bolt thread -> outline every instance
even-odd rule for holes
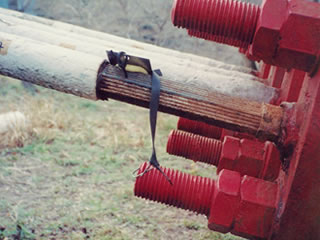
[[[230,45],[230,46],[241,47],[241,49],[247,49],[247,48],[249,44],[247,43],[242,42],[236,39],[228,38],[226,37],[222,38],[222,37],[211,34],[205,32],[201,32],[194,30],[190,29],[189,28],[188,33],[190,36],[203,39],[216,42],[219,43]]]
[[[218,127],[214,126],[201,122],[191,120],[184,118],[179,118],[179,120],[177,126],[178,129],[184,131],[196,134],[207,137],[216,139],[220,139],[222,134],[223,129]]]
[[[182,131],[174,130],[170,133],[167,145],[167,153],[173,155],[182,157],[196,161],[202,162],[213,165],[217,166],[219,162],[222,149],[222,142],[218,140],[212,139],[189,133]]]
[[[210,212],[211,201],[214,193],[215,181],[211,179],[198,176],[194,176],[174,170],[165,168],[161,168],[174,184],[172,186],[159,171],[153,168],[153,169],[145,173],[144,175],[137,178],[135,183],[134,192],[135,196],[173,206],[208,216]],[[149,165],[148,163],[143,163],[139,169],[138,174],[142,174]]]
[[[256,5],[235,0],[175,0],[173,5],[172,14],[172,21],[175,26],[192,30],[191,35],[239,47],[245,48],[252,43],[257,24],[258,18],[260,14],[260,7]]]

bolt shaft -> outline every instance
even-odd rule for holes
[[[212,139],[189,133],[182,131],[173,130],[170,134],[167,145],[167,153],[174,155],[179,156],[196,161],[202,162],[217,166],[219,162],[222,150],[222,142],[218,140]]]
[[[219,36],[205,32],[201,32],[194,30],[190,29],[189,28],[188,33],[190,36],[203,39],[216,42],[219,43],[227,44],[228,45],[237,47],[241,47],[241,49],[247,49],[247,48],[249,44],[247,43],[242,42],[237,39],[235,39],[224,37]]]
[[[216,139],[220,139],[222,134],[222,130],[224,129],[218,127],[207,124],[202,122],[191,120],[184,118],[179,118],[179,120],[177,126],[178,129],[184,131],[196,134],[207,137]]]
[[[242,2],[235,0],[175,0],[173,5],[172,14],[172,21],[175,26],[192,30],[193,35],[198,34],[198,37],[207,38],[212,38],[210,39],[221,43],[230,44],[238,47],[245,48],[252,43],[257,24],[258,18],[260,14],[260,7],[253,4]]]
[[[165,168],[162,168],[163,172],[172,180],[173,184],[172,186],[158,170],[153,169],[145,173],[144,175],[137,178],[135,183],[134,192],[135,196],[173,206],[209,216],[211,203],[214,193],[215,185],[215,181],[208,178],[204,178],[199,176],[194,176],[174,170]],[[148,163],[143,163],[139,169],[138,174],[142,174],[149,165]]]

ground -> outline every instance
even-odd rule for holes
[[[30,126],[22,147],[2,149],[0,153],[0,239],[177,239],[236,239],[229,235],[225,236],[208,230],[206,216],[198,216],[193,213],[136,198],[133,194],[134,180],[131,172],[148,159],[151,153],[150,133],[148,127],[148,111],[143,109],[113,101],[105,102],[94,102],[37,87],[37,95],[31,96],[18,81],[2,78],[0,92],[0,112],[5,112],[9,109],[24,112],[30,121]],[[175,128],[177,118],[161,113],[159,117],[157,140],[158,158],[163,165],[198,175],[214,177],[215,169],[206,165],[196,164],[190,161],[170,156],[165,153],[166,140],[170,130]]]
[[[17,110],[23,112],[29,120],[29,127],[24,137],[19,143],[19,147],[4,148],[0,150],[0,239],[161,239],[238,239],[230,235],[222,235],[208,230],[206,217],[196,215],[190,212],[139,199],[133,196],[134,179],[131,173],[142,163],[148,160],[151,153],[151,142],[148,121],[148,111],[143,109],[112,101],[104,102],[93,102],[37,87],[36,92],[24,88],[18,81],[1,77],[0,82],[0,113]],[[108,1],[98,0],[94,1],[78,0],[63,1],[35,0],[26,11],[35,14],[72,23],[126,37],[198,54],[236,64],[243,64],[243,58],[238,54],[237,49],[188,37],[184,30],[173,28],[170,19],[171,1],[113,0]],[[159,160],[163,165],[197,175],[215,177],[215,168],[168,155],[165,151],[167,137],[170,131],[176,127],[177,118],[160,113],[156,141]]]

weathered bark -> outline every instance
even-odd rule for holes
[[[249,133],[263,140],[271,140],[276,141],[279,137],[283,114],[283,109],[278,106],[241,99],[217,93],[211,92],[204,88],[191,84],[182,85],[163,77],[161,81],[159,111],[190,119],[201,121],[220,127],[236,131]],[[104,98],[110,98],[143,107],[149,108],[151,87],[151,81],[150,76],[142,74],[129,73],[127,80],[121,70],[108,64],[100,76],[98,85],[99,93]]]
[[[83,36],[89,37],[92,39],[96,39],[103,40],[116,45],[120,43],[124,46],[130,46],[134,48],[142,50],[146,52],[150,52],[159,53],[168,56],[172,58],[176,57],[180,59],[187,59],[193,62],[198,62],[208,66],[213,67],[222,68],[227,70],[247,73],[251,73],[253,71],[248,68],[223,63],[219,61],[195,55],[172,50],[141,42],[129,39],[122,38],[117,36],[84,28],[70,24],[52,20],[39,17],[27,14],[0,8],[0,12],[2,15],[0,19],[6,20],[5,14],[8,17],[16,17],[14,18],[8,18],[7,22],[11,24],[22,24],[26,23],[18,20],[28,20],[31,22],[29,26],[49,32],[54,29],[59,34],[70,36],[76,40],[75,34],[80,37]]]
[[[104,59],[98,57],[59,47],[5,33],[0,33],[0,40],[3,44],[4,48],[0,52],[0,74],[8,76],[42,86],[89,99],[96,100],[96,79],[99,66]]]
[[[210,66],[206,65],[201,62],[196,62],[192,61],[188,58],[179,58],[174,56],[175,51],[171,50],[163,49],[163,53],[151,50],[145,50],[145,48],[130,45],[126,45],[126,39],[122,39],[118,42],[108,41],[68,32],[62,32],[53,27],[44,26],[40,24],[24,20],[22,20],[6,16],[0,14],[0,18],[5,21],[1,22],[0,21],[1,31],[26,37],[48,43],[95,55],[105,57],[105,49],[114,49],[118,51],[122,50],[127,52],[129,54],[147,57],[155,61],[158,59],[165,60],[165,63],[172,64],[176,64],[186,66],[192,65],[196,68],[201,69],[204,71],[212,71],[218,74],[222,74],[234,77],[242,78],[259,81],[259,79],[250,74],[244,73],[230,69],[228,69],[228,65],[221,62],[216,66]],[[166,56],[165,52],[170,54]]]
[[[272,102],[278,95],[278,91],[257,81],[257,78],[249,74],[232,70],[225,70],[228,68],[223,63],[219,63],[219,66],[210,66],[200,63],[194,62],[187,58],[183,58],[173,57],[175,52],[171,50],[164,50],[171,53],[167,55],[162,53],[146,50],[132,46],[123,45],[122,41],[127,42],[123,39],[118,43],[110,42],[98,39],[88,37],[68,32],[62,32],[55,28],[5,15],[0,14],[0,19],[5,20],[0,23],[2,31],[26,37],[59,46],[95,55],[105,59],[106,55],[105,50],[110,50],[125,51],[129,54],[145,57],[150,59],[154,68],[160,68],[166,77],[171,80],[180,82],[181,84],[190,83],[200,85],[213,91],[216,91],[226,95],[244,98],[260,102]],[[138,43],[142,46],[146,45],[147,50],[149,45]]]
[[[96,89],[98,71],[103,60],[99,57],[25,38],[1,32],[0,39],[4,46],[0,53],[0,74],[5,75],[63,92],[90,99],[97,100]],[[248,132],[264,139],[276,140],[280,131],[280,125],[282,118],[282,109],[278,107],[224,95],[217,91],[213,91],[198,84],[178,81],[176,78],[172,79],[165,75],[161,79],[162,85],[159,110],[168,113],[203,121],[233,130]],[[117,67],[108,65],[109,73],[98,86],[101,91],[105,91],[108,97],[145,107],[149,106],[151,82],[150,76],[142,74],[130,74],[127,83],[122,71]]]
[[[124,49],[126,51],[131,54],[143,55],[147,55],[148,58],[154,58],[162,56],[170,56],[170,58],[167,57],[167,62],[178,62],[184,65],[191,62],[196,65],[207,69],[212,68],[215,72],[219,71],[231,74],[236,74],[240,77],[244,77],[255,80],[260,80],[250,74],[251,70],[242,67],[231,65],[201,57],[196,56],[189,54],[181,53],[176,51],[158,47],[151,45],[113,36],[108,34],[87,30],[94,33],[93,36],[97,35],[97,37],[92,37],[85,32],[82,34],[78,34],[72,31],[68,31],[58,28],[61,25],[66,24],[64,23],[56,22],[51,26],[46,25],[35,22],[0,14],[0,19],[4,20],[2,23],[3,27],[2,30],[13,34],[22,34],[27,37],[37,37],[37,31],[44,32],[60,37],[59,40],[55,40],[49,36],[41,39],[43,41],[53,44],[55,44],[59,41],[59,44],[65,47],[76,49],[79,51],[89,51],[84,48],[80,48],[85,44],[99,45],[120,50]],[[98,38],[100,34],[107,36]],[[80,42],[84,43],[81,45],[77,44]],[[243,70],[247,74],[242,74]],[[205,64],[209,61],[210,64]],[[79,42],[74,43],[75,40]]]

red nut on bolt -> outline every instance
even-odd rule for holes
[[[221,171],[217,181],[210,179],[196,176],[192,176],[178,171],[162,168],[172,181],[173,185],[168,182],[159,171],[153,169],[142,176],[136,179],[134,192],[136,196],[188,210],[208,216],[208,227],[213,230],[225,233],[230,231],[238,236],[251,237],[266,238],[270,230],[276,207],[276,202],[278,191],[278,185],[273,183],[247,176],[241,177],[239,173],[227,170]],[[148,163],[144,163],[139,170],[140,174],[148,167]]]
[[[223,146],[221,156],[218,167],[218,172],[224,169],[232,169],[238,171],[243,175],[247,175],[257,177],[262,173],[264,166],[265,158],[264,160],[265,154],[265,150],[264,148],[265,144],[258,141],[253,141],[245,139],[240,140],[240,139],[232,137],[227,137],[224,139]],[[280,161],[278,157],[279,163],[280,165]]]
[[[278,176],[280,169],[281,162],[280,159],[280,154],[278,150],[274,144],[270,142],[263,143],[258,141],[254,141],[246,139],[240,139],[232,137],[226,137],[223,142],[223,146],[218,167],[218,172],[224,169],[236,170],[242,174],[259,178],[266,180],[271,181],[275,180]]]
[[[289,0],[264,0],[261,9],[261,13],[257,24],[255,36],[250,50],[252,54],[267,63],[288,69],[293,68],[308,72],[312,70],[316,64],[317,56],[320,46],[320,34],[314,34],[319,32],[320,26],[320,4],[309,2],[293,0],[287,1]]]
[[[217,140],[208,138],[181,131],[174,130],[170,133],[167,145],[167,152],[170,154],[187,158],[192,160],[206,163],[217,166],[219,172],[223,169],[227,169],[237,171],[241,173],[241,175],[247,175],[271,181],[275,180],[278,176],[280,169],[280,155],[274,144],[270,142],[264,143],[247,139],[240,139],[228,136],[224,138],[224,142]]]
[[[320,4],[298,0],[264,0],[261,7],[235,0],[175,0],[172,11],[172,22],[176,26],[188,29],[190,35],[227,44],[249,50],[245,54],[256,60],[263,60],[265,63],[288,69],[292,68],[312,73],[316,70],[319,61],[320,39],[320,34],[318,34],[320,27]]]

